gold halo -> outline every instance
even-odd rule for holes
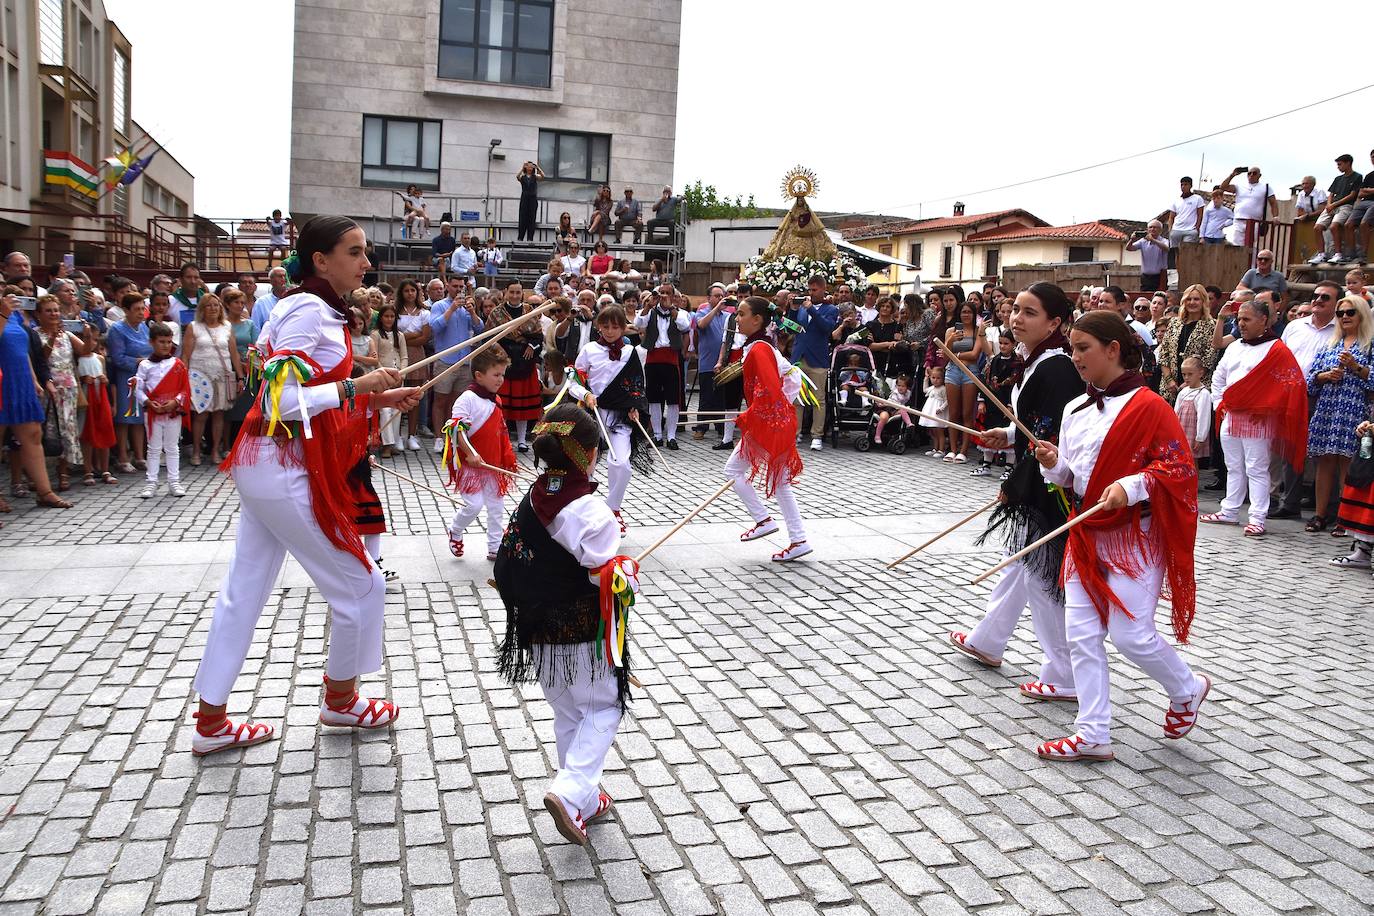
[[[817,175],[811,170],[799,165],[794,167],[786,173],[781,183],[781,190],[784,197],[800,198],[816,196],[818,188]]]

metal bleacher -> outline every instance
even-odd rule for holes
[[[438,195],[425,198],[432,225],[428,235],[407,238],[399,196],[395,198],[390,215],[360,218],[369,238],[374,241],[381,263],[380,276],[393,284],[406,277],[419,280],[435,275],[430,262],[432,238],[438,234],[441,221],[451,221],[455,238],[466,232],[477,240],[476,248],[484,246],[488,237],[494,236],[507,261],[499,276],[503,279],[517,279],[529,286],[542,275],[555,251],[555,236],[560,214],[569,212],[584,255],[590,259],[596,238],[586,233],[592,212],[590,202],[540,198],[536,218],[535,240],[517,241],[519,197],[481,199]],[[681,218],[671,227],[656,227],[652,233],[646,222],[640,244],[633,244],[633,231],[627,228],[620,243],[616,241],[613,227],[604,237],[610,253],[617,260],[628,259],[632,268],[647,276],[653,260],[661,260],[668,276],[680,277],[685,248],[685,224]]]

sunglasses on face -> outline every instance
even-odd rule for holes
[[[1260,257],[1256,259],[1261,262],[1266,262],[1271,261],[1274,259],[1271,257]]]
[[[1321,294],[1313,296],[1313,301],[1316,302],[1332,301],[1333,297],[1329,294]]]
[[[1334,313],[1339,317],[1355,317],[1358,315],[1358,311],[1353,308],[1349,308],[1345,309],[1339,309]]]

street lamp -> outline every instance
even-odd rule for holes
[[[502,140],[498,138],[494,138],[489,141],[486,174],[486,195],[484,198],[484,219],[490,223],[490,183],[491,165],[492,161],[495,157],[495,149],[501,145]]]

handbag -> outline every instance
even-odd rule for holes
[[[45,417],[42,429],[42,444],[45,457],[56,457],[63,454],[63,441],[58,423],[58,415],[55,400],[49,395],[46,399]]]

